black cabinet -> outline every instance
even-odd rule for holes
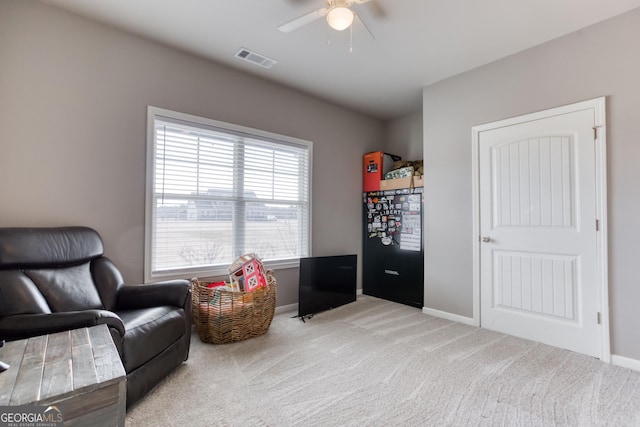
[[[363,193],[363,293],[369,295],[420,308],[423,307],[424,291],[424,258],[422,233],[423,227],[423,199],[422,188],[411,188]]]

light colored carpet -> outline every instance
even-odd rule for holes
[[[362,295],[358,301],[317,315],[305,323],[287,313],[277,314],[267,334],[238,343],[221,345],[204,344],[193,335],[190,359],[127,413],[126,424],[132,426],[378,426],[447,425],[581,426],[600,425],[623,426],[640,425],[640,373],[605,364],[596,359],[521,339],[429,316],[414,308]]]

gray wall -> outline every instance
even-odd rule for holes
[[[626,14],[507,58],[424,88],[423,94],[425,177],[425,201],[429,219],[426,230],[425,301],[427,307],[468,317],[472,317],[472,223],[471,126],[606,95],[607,96],[608,154],[609,281],[612,354],[640,360],[640,341],[637,330],[640,323],[640,270],[640,193],[637,186],[640,181],[640,50],[640,8]]]
[[[103,236],[106,254],[113,259],[129,284],[143,281],[143,242],[144,234],[146,106],[151,105],[220,120],[313,141],[313,255],[361,252],[361,157],[363,153],[375,150],[383,143],[384,123],[326,102],[91,21],[34,1],[0,0],[0,226],[50,226],[74,224],[95,227]],[[297,269],[277,271],[279,289],[278,306],[297,302]]]
[[[390,120],[386,123],[385,130],[385,140],[383,150],[390,153],[402,156],[403,160],[418,160],[423,158],[423,120],[422,111],[418,111],[413,113]]]

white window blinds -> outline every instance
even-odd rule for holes
[[[210,275],[225,274],[228,266],[237,256],[250,252],[256,253],[267,263],[296,263],[300,257],[308,256],[310,239],[309,221],[310,211],[310,171],[311,143],[305,141],[187,115],[149,107],[149,152],[152,174],[148,173],[146,279],[168,276]]]

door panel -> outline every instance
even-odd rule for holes
[[[521,311],[526,312],[534,316],[546,317],[550,316],[571,321],[577,321],[576,315],[577,281],[577,258],[570,256],[551,256],[547,254],[543,254],[494,251],[495,266],[494,301],[494,307]]]
[[[551,136],[553,137],[531,138],[510,142],[491,148],[492,161],[494,165],[493,182],[494,188],[494,216],[493,227],[508,226],[559,226],[570,227],[575,224],[574,214],[575,190],[573,163],[575,150],[574,149],[574,136]]]

